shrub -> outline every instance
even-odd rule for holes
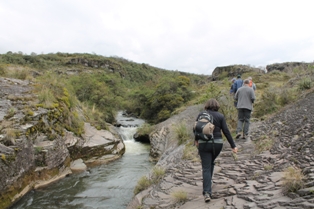
[[[296,91],[293,89],[283,89],[279,95],[278,96],[278,103],[280,106],[284,106],[284,105],[294,102],[296,98],[296,93],[295,95]]]
[[[220,100],[218,99],[222,96],[222,92],[221,89],[220,89],[218,84],[212,82],[210,83],[209,84],[207,90],[204,91],[206,92],[201,98],[200,96],[199,103],[203,103],[207,101],[207,100],[211,98],[216,98],[214,99]]]
[[[264,166],[264,170],[272,170],[274,166],[270,164],[265,164]]]
[[[16,112],[16,110],[12,107],[10,108],[9,108],[6,115],[5,116],[6,119],[8,119],[14,116]]]
[[[4,67],[0,65],[0,76],[4,76],[6,73],[5,68]]]
[[[6,161],[6,155],[5,154],[1,154],[1,159],[4,161]]]
[[[44,108],[53,108],[55,103],[56,103],[56,99],[53,92],[50,89],[43,87],[38,93],[39,104],[40,103],[42,104]]]
[[[182,123],[179,123],[175,130],[176,132],[179,144],[183,144],[184,143],[190,139],[190,135],[191,131],[188,130],[185,123],[184,122],[180,122]]]
[[[284,170],[283,187],[283,189],[284,193],[295,192],[299,190],[300,189],[304,188],[304,183],[305,185],[304,178],[305,178],[301,170],[301,169],[296,168],[292,167],[289,167]]]
[[[200,160],[200,158],[198,156],[198,151],[196,147],[192,143],[188,143],[185,147],[183,151],[183,159],[190,160],[194,162],[199,162]]]
[[[137,183],[136,188],[135,186],[134,193],[135,195],[146,189],[151,185],[151,181],[149,180],[147,176],[142,176]]]
[[[300,91],[310,89],[312,85],[312,82],[310,78],[305,78],[301,80],[298,84],[299,90],[302,90]]]
[[[43,147],[34,147],[35,149],[35,154],[37,154],[41,153],[41,152],[43,149]]]
[[[151,124],[146,123],[144,124],[137,129],[137,133],[140,135],[149,135],[153,130],[153,126],[149,125]]]
[[[265,92],[261,95],[261,99],[255,104],[254,105],[254,113],[256,117],[259,117],[270,114],[277,110],[278,109],[277,100],[278,91],[274,88],[269,88],[264,91]]]
[[[174,202],[177,203],[182,203],[186,202],[188,198],[187,197],[187,192],[182,190],[176,190],[178,191],[174,191],[170,193],[171,197],[172,197]]]
[[[151,180],[152,183],[156,184],[162,179],[165,174],[165,169],[159,166],[155,166],[152,171]]]
[[[262,153],[263,151],[270,150],[274,144],[274,140],[270,138],[268,138],[270,137],[265,135],[261,137],[256,141],[255,148],[255,149],[258,153]]]

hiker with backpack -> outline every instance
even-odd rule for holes
[[[234,82],[233,84],[233,88],[231,89],[233,89],[233,93],[236,94],[237,90],[241,87],[242,87],[243,83],[243,81],[240,74],[239,75],[238,73],[237,78]],[[237,103],[235,100],[234,105],[236,107],[237,107]]]
[[[218,156],[223,148],[222,132],[227,139],[234,153],[237,153],[238,149],[228,128],[224,115],[218,111],[220,107],[219,102],[215,99],[209,99],[205,104],[204,110],[198,115],[196,120],[196,124],[193,129],[195,136],[195,145],[197,146],[201,160],[202,167],[203,185],[203,194],[205,202],[209,202],[211,200],[212,190],[212,179],[214,171],[215,160]],[[203,118],[210,118],[207,123],[211,123],[212,127],[212,135],[204,134],[206,132],[201,128],[206,126],[206,122],[198,122]],[[200,126],[198,124],[204,124]]]
[[[238,118],[238,120],[236,132],[236,138],[238,139],[242,134],[242,138],[245,139],[248,137],[249,128],[250,122],[251,112],[253,108],[253,104],[255,100],[255,94],[253,88],[252,89],[249,85],[250,82],[247,78],[245,81],[244,79],[244,85],[240,88],[239,88],[234,97],[237,102]]]

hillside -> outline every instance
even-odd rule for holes
[[[59,53],[55,54],[27,55],[9,52],[0,56],[0,76],[41,81],[41,85],[47,88],[52,85],[57,85],[61,88],[66,88],[69,93],[75,95],[79,101],[83,103],[87,108],[100,111],[86,118],[93,122],[98,123],[97,126],[104,127],[99,121],[104,120],[110,123],[114,123],[114,114],[119,110],[124,109],[129,113],[148,120],[152,123],[159,122],[169,117],[172,111],[190,101],[196,95],[191,93],[210,81],[210,76],[167,70],[158,68],[142,63],[137,63],[118,57],[105,57],[97,55],[85,54],[75,54]],[[159,105],[169,103],[173,100],[170,105]]]
[[[199,208],[211,208],[215,209],[228,208],[284,208],[288,209],[301,208],[314,208],[313,180],[314,170],[313,163],[314,155],[313,151],[314,108],[314,90],[312,89],[296,102],[287,106],[264,121],[255,122],[251,125],[250,138],[235,140],[240,152],[236,155],[232,155],[230,146],[226,141],[222,152],[216,161],[215,172],[213,179],[213,198],[210,203],[205,203],[202,194],[202,174],[199,156],[197,154],[195,148],[189,148],[190,140],[186,144],[178,145],[172,139],[176,135],[175,126],[183,120],[188,130],[192,128],[191,124],[202,106],[191,106],[181,113],[158,125],[153,134],[155,141],[163,142],[167,147],[161,155],[156,166],[166,172],[159,176],[157,183],[150,186],[135,196],[128,208],[178,208],[182,209]],[[156,174],[152,171],[148,177],[153,179]],[[189,149],[194,150],[193,154],[186,155]]]
[[[0,153],[1,157],[0,168],[3,174],[0,179],[0,208],[6,208],[30,190],[50,183],[72,173],[71,163],[80,158],[85,163],[95,164],[107,162],[121,157],[125,151],[123,141],[114,129],[116,112],[124,109],[126,113],[146,120],[148,128],[143,134],[149,135],[151,146],[150,157],[162,166],[175,161],[177,166],[183,162],[188,164],[195,161],[191,140],[185,137],[191,135],[188,121],[192,121],[203,102],[212,97],[217,99],[221,104],[221,110],[225,115],[232,131],[235,126],[236,120],[236,110],[233,106],[233,100],[229,93],[231,77],[241,72],[243,79],[251,75],[257,86],[257,101],[254,107],[254,121],[266,121],[270,115],[275,113],[284,107],[305,97],[305,93],[311,90],[314,71],[313,64],[305,63],[294,68],[284,63],[276,65],[268,74],[240,65],[219,67],[217,77],[206,76],[161,69],[144,64],[135,63],[118,57],[105,57],[87,54],[72,54],[62,53],[42,55],[27,55],[9,52],[0,56]],[[176,132],[181,129],[188,132],[182,134],[183,140]],[[166,174],[171,176],[176,171],[169,169]],[[182,152],[186,153],[184,159],[191,159],[182,162]],[[270,151],[271,146],[261,146],[266,147]],[[185,123],[189,126],[186,130]]]
[[[199,156],[196,149],[193,145],[192,125],[198,112],[202,109],[202,105],[189,106],[181,112],[165,121],[156,125],[154,130],[149,134],[151,142],[151,157],[157,160],[157,164],[146,177],[142,177],[134,191],[136,195],[130,203],[128,208],[179,208],[184,209],[197,208],[313,208],[313,154],[311,150],[313,145],[314,111],[312,107],[314,102],[314,91],[313,86],[314,66],[303,64],[301,68],[291,68],[291,63],[276,64],[283,70],[270,70],[268,74],[252,77],[257,79],[257,104],[255,104],[250,133],[250,137],[246,140],[235,140],[239,150],[238,155],[233,155],[229,144],[225,143],[224,148],[216,163],[213,188],[213,199],[209,204],[204,203],[202,192],[202,174]],[[221,111],[229,118],[231,111],[227,105],[228,97],[217,93],[219,101],[223,104]],[[227,121],[232,128],[232,118]]]

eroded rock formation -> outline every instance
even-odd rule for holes
[[[237,77],[238,74],[241,74],[249,72],[257,72],[264,73],[264,71],[258,68],[252,67],[245,65],[229,65],[231,66],[226,66],[216,67],[212,73],[212,79],[214,80],[218,80],[221,76],[221,78],[230,77],[228,78]]]
[[[277,63],[269,65],[266,66],[266,67],[268,73],[271,72],[275,70],[286,72],[290,72],[294,70],[299,68],[303,69],[303,68],[307,69],[309,64],[313,65],[312,64],[314,63],[297,62],[287,62],[283,63]]]
[[[35,188],[39,188],[66,176],[72,173],[70,166],[71,161],[81,158],[87,166],[107,162],[118,158],[124,154],[125,148],[122,140],[113,126],[109,126],[110,131],[104,130],[98,130],[86,123],[84,127],[85,133],[80,137],[76,136],[71,132],[63,130],[62,134],[55,131],[48,134],[47,130],[52,130],[54,125],[49,118],[49,114],[51,110],[39,107],[34,107],[33,104],[37,96],[32,94],[32,88],[29,82],[16,79],[0,78],[0,129],[1,133],[0,138],[0,208],[5,209],[29,191]],[[32,114],[28,114],[31,110]]]

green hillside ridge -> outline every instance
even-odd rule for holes
[[[90,115],[87,119],[95,122],[100,120],[104,120],[111,123],[114,121],[115,111],[123,109],[132,114],[154,123],[168,118],[173,110],[191,100],[195,96],[191,92],[197,89],[209,81],[209,76],[166,70],[154,67],[147,64],[140,64],[117,57],[105,57],[97,55],[83,54],[70,54],[62,53],[42,55],[27,55],[12,53],[0,55],[0,75],[4,77],[9,77],[34,80],[44,86],[58,85],[63,88],[67,88],[69,93],[76,96],[78,100],[84,104],[87,109],[92,109],[94,115]],[[59,82],[48,84],[53,80],[57,80]],[[47,75],[49,71],[49,78],[45,79]]]
[[[42,107],[47,113],[47,120],[41,121],[24,133],[25,137],[39,133],[45,133],[49,141],[53,141],[59,136],[64,136],[66,130],[80,136],[84,130],[83,126],[86,121],[98,129],[109,129],[109,124],[115,124],[115,118],[117,111],[124,110],[127,114],[144,119],[147,124],[139,132],[147,135],[152,129],[151,125],[156,125],[182,112],[190,106],[203,103],[210,98],[216,98],[221,104],[220,110],[225,116],[232,132],[236,126],[237,112],[233,105],[233,98],[229,93],[231,83],[230,79],[240,72],[243,79],[251,76],[257,87],[256,95],[257,99],[254,105],[253,121],[264,120],[270,115],[302,97],[313,88],[314,70],[314,63],[303,63],[285,68],[285,62],[278,65],[283,65],[265,74],[248,66],[238,65],[234,67],[226,66],[229,70],[227,74],[223,67],[218,68],[223,71],[214,78],[210,75],[200,75],[157,68],[146,64],[140,64],[117,57],[104,57],[99,55],[58,53],[54,54],[29,55],[8,52],[0,55],[0,78],[11,78],[7,81],[14,83],[14,79],[18,79],[20,83],[26,82],[30,92],[19,92],[23,95],[16,96],[15,92],[4,96],[19,107],[18,112],[24,114],[16,115],[17,109],[9,108],[0,124],[1,145],[11,146],[21,133],[12,124],[13,115],[15,123],[20,122],[19,126],[34,117],[34,112],[39,113]],[[2,154],[2,162],[10,165],[15,159],[8,159],[8,155]],[[66,166],[69,162],[65,161],[61,163]],[[17,191],[11,189],[12,195]],[[13,150],[18,154],[21,150]],[[49,126],[50,121],[53,127]],[[30,178],[34,178],[30,173]]]
[[[144,63],[140,64],[118,57],[107,57],[90,54],[71,54],[67,53],[45,54],[38,55],[34,53],[30,55],[9,52],[0,56],[0,76],[30,80],[36,83],[37,91],[40,95],[42,105],[52,105],[59,98],[67,98],[62,92],[67,92],[69,102],[78,106],[84,110],[84,119],[100,129],[106,127],[104,122],[113,123],[115,115],[118,110],[125,110],[128,114],[145,119],[148,123],[155,124],[165,120],[188,105],[202,103],[210,97],[214,97],[224,104],[223,112],[229,116],[232,125],[237,114],[232,107],[232,98],[229,97],[230,79],[238,73],[243,73],[241,78],[253,77],[253,81],[257,84],[257,100],[255,106],[256,113],[255,117],[262,118],[267,113],[271,113],[286,104],[295,100],[299,94],[298,90],[311,84],[311,76],[307,76],[313,72],[313,64],[298,65],[287,72],[275,70],[270,73],[265,74],[256,68],[244,65],[238,65],[222,67],[218,67],[214,70],[215,74],[215,82],[210,75],[201,75],[157,68]],[[271,100],[271,104],[264,104]]]

